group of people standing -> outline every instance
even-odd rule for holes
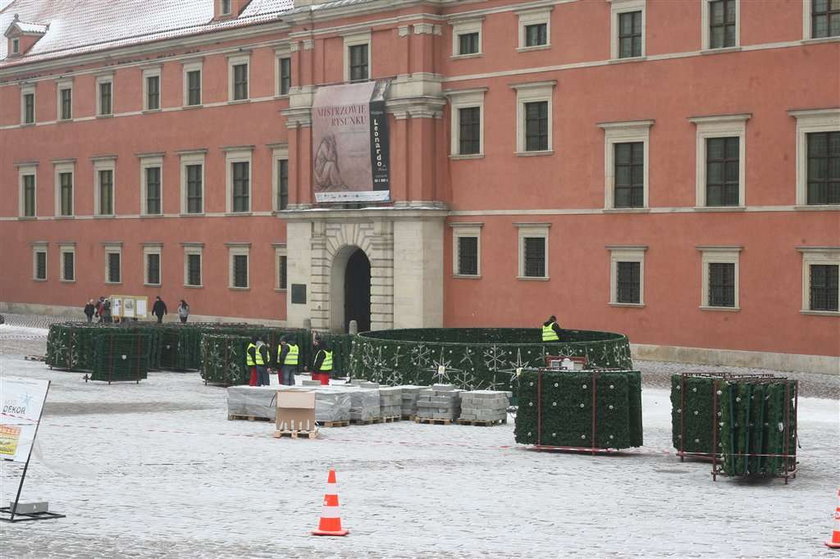
[[[277,370],[279,384],[291,386],[295,384],[295,375],[303,363],[299,344],[287,336],[282,336],[274,353],[261,337],[257,336],[252,338],[246,349],[245,361],[250,373],[249,386],[270,386],[270,369]],[[316,337],[313,346],[315,357],[312,364],[311,375],[314,380],[320,380],[321,384],[328,385],[333,366],[333,352],[327,343]]]
[[[111,300],[102,296],[95,302],[93,298],[88,301],[83,310],[87,318],[87,322],[90,324],[95,316],[100,323],[113,323],[113,318],[111,308]],[[168,312],[167,304],[158,295],[152,307],[152,314],[157,318],[157,322],[162,323],[164,317]],[[182,298],[176,311],[181,323],[186,323],[190,313],[190,305]]]

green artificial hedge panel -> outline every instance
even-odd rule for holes
[[[454,384],[463,389],[515,390],[517,369],[544,367],[546,355],[586,356],[590,367],[631,369],[632,365],[627,337],[620,334],[604,332],[569,330],[561,342],[541,343],[541,329],[476,329],[453,329],[408,329],[368,332],[356,336],[351,363],[351,375],[389,385],[411,384],[427,385],[439,382]]]
[[[673,447],[679,451],[689,453],[710,454],[714,451],[713,446],[714,413],[713,406],[714,380],[721,377],[709,376],[698,376],[675,374],[671,376],[672,432]]]
[[[518,443],[548,446],[592,448],[599,449],[617,449],[641,446],[643,442],[641,415],[641,377],[639,371],[562,371],[529,369],[522,372],[517,395],[519,402],[515,427],[515,438]]]
[[[145,342],[149,348],[148,369],[160,369],[160,351],[163,331],[150,324],[135,322],[121,324],[64,323],[51,325],[49,329],[45,362],[52,367],[62,369],[92,371],[97,365],[93,358],[97,340],[101,337],[109,337],[114,335],[139,336],[147,338]]]
[[[90,379],[95,380],[112,382],[123,381],[137,381],[147,378],[150,362],[150,355],[154,346],[154,337],[152,333],[139,330],[119,332],[110,329],[105,331],[98,332],[94,339],[94,349]]]
[[[226,386],[248,384],[250,372],[246,364],[246,350],[251,338],[247,336],[224,334],[204,334],[201,340],[201,357],[202,361],[201,376],[206,383],[215,384]]]

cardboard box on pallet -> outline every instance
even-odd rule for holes
[[[276,430],[305,431],[314,430],[316,426],[315,403],[315,392],[311,390],[291,388],[278,390],[277,397]]]

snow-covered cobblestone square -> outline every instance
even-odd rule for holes
[[[836,399],[799,398],[800,475],[786,486],[782,480],[741,481],[723,478],[713,483],[708,462],[679,462],[671,447],[668,389],[646,385],[643,391],[645,447],[610,456],[535,453],[513,442],[513,423],[492,427],[422,425],[406,422],[324,429],[319,440],[273,439],[271,423],[227,420],[224,388],[205,386],[197,373],[156,372],[138,384],[84,383],[81,373],[51,371],[41,362],[25,361],[19,351],[21,338],[43,344],[47,330],[0,325],[0,374],[52,380],[37,450],[24,487],[23,500],[48,499],[52,510],[68,515],[66,519],[0,525],[0,557],[545,557],[698,556],[829,557],[834,553],[821,544],[831,535],[837,487],[840,408]],[[347,538],[318,538],[308,535],[318,524],[328,468],[336,467],[343,524],[352,532]],[[22,465],[2,462],[0,496],[3,503],[13,499]]]

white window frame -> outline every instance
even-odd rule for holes
[[[368,58],[367,62],[368,74],[368,80],[370,80],[373,74],[372,61],[372,54],[371,31],[367,31],[350,34],[343,36],[343,70],[344,82],[350,83],[350,47],[367,44],[367,50]]]
[[[122,243],[103,243],[104,249],[104,283],[108,285],[121,285],[123,282],[123,266]],[[109,254],[119,254],[119,282],[113,282],[109,281]]]
[[[840,316],[840,312],[836,311],[811,310],[810,305],[810,301],[811,265],[833,265],[840,266],[840,246],[821,246],[819,247],[796,247],[802,256],[802,301],[801,314],[823,316]]]
[[[222,16],[228,16],[232,14],[233,6],[233,0],[219,0],[219,14]],[[225,6],[227,6],[227,11],[225,11]]]
[[[115,98],[114,77],[113,73],[104,75],[97,76],[95,84],[96,110],[96,117],[112,117],[115,113]],[[111,87],[111,99],[110,103],[111,105],[109,113],[103,113],[101,103],[101,93],[100,86],[104,83],[110,83]]]
[[[245,54],[228,55],[228,103],[241,103],[249,101],[251,97],[251,86],[250,71],[251,67],[250,63],[251,57],[250,53]],[[245,98],[241,99],[235,99],[234,96],[235,86],[234,81],[235,75],[233,67],[242,64],[247,65],[247,90]]]
[[[288,267],[288,256],[286,244],[282,243],[274,243],[275,255],[275,285],[274,290],[278,292],[286,292],[288,289],[289,280]],[[286,279],[287,285],[285,288],[281,287],[280,279],[280,264],[282,256],[287,258]]]
[[[272,205],[273,211],[281,211],[277,202],[280,188],[279,179],[279,169],[278,160],[286,160],[288,166],[289,156],[289,151],[287,143],[280,145],[272,146]],[[291,179],[290,182],[289,186],[291,186]]]
[[[30,219],[38,216],[38,206],[37,202],[38,196],[38,181],[37,170],[38,166],[35,164],[29,164],[27,165],[22,165],[18,167],[19,201],[18,216],[28,218]],[[35,176],[34,181],[34,194],[33,207],[34,211],[32,216],[26,216],[25,213],[26,206],[25,201],[25,193],[24,176]]]
[[[553,153],[553,92],[556,85],[556,80],[514,84],[510,85],[516,92],[516,155],[521,156],[548,155]],[[526,151],[525,103],[547,101],[548,143],[546,150]]]
[[[143,282],[144,286],[160,287],[162,285],[163,271],[163,264],[162,253],[163,243],[143,243]],[[159,273],[158,283],[149,283],[149,255],[158,255]]]
[[[237,147],[233,148],[224,148],[226,152],[226,213],[236,215],[247,215],[253,212],[253,147]],[[249,206],[246,211],[234,211],[233,202],[233,163],[247,162],[249,164],[248,185],[248,196]]]
[[[611,59],[625,61],[639,60],[646,57],[646,0],[608,0],[611,5],[611,22],[610,37]],[[622,13],[641,11],[642,24],[641,33],[641,52],[639,56],[633,57],[619,58],[619,17]]]
[[[290,71],[293,75],[292,60],[292,54],[291,45],[285,45],[275,49],[275,61],[274,63],[276,75],[275,80],[275,97],[280,97],[285,98],[289,96],[289,92],[281,93],[281,79],[280,60],[286,58],[290,58]]]
[[[823,37],[817,38],[813,37],[812,20],[812,6],[813,0],[803,0],[803,40],[811,40],[820,41],[824,40],[828,41],[835,40],[839,37],[836,36]]]
[[[55,206],[54,211],[54,216],[62,218],[75,217],[75,201],[76,191],[75,168],[75,161],[54,161],[54,202]],[[61,214],[61,188],[60,175],[64,173],[70,173],[72,181],[72,192],[70,213],[66,215]]]
[[[484,121],[485,113],[484,104],[487,87],[460,90],[452,90],[444,92],[449,99],[450,107],[450,159],[472,159],[484,157],[484,136],[485,128]],[[460,154],[460,125],[459,110],[465,108],[473,108],[477,106],[480,110],[480,117],[479,154]]]
[[[69,122],[73,120],[73,101],[74,97],[73,84],[73,79],[67,79],[57,82],[56,89],[56,120],[62,122]],[[70,90],[70,118],[62,118],[62,97],[61,92],[64,90]]]
[[[610,291],[609,306],[622,307],[640,308],[645,306],[645,256],[648,246],[644,245],[614,245],[605,247],[610,251]],[[639,303],[618,302],[618,266],[619,262],[636,262],[640,264],[639,277]]]
[[[140,160],[140,194],[141,198],[140,201],[141,215],[150,216],[162,216],[164,213],[163,209],[164,191],[163,153],[157,153],[155,154],[143,154],[139,156]],[[157,167],[160,169],[160,192],[161,206],[159,214],[149,214],[148,210],[147,183],[147,176],[146,169]]]
[[[180,180],[181,216],[189,216],[204,215],[206,202],[206,166],[205,162],[207,149],[179,152],[180,158]],[[202,205],[201,212],[195,213],[188,213],[188,206],[187,165],[201,165],[202,171]]]
[[[787,112],[796,119],[796,205],[805,208],[834,208],[839,206],[834,204],[824,205],[808,205],[807,198],[808,176],[808,155],[807,134],[811,133],[840,131],[840,108],[829,108],[827,109],[801,110],[792,110]]]
[[[649,143],[650,130],[655,120],[638,120],[618,122],[601,123],[597,125],[604,130],[605,146],[605,209],[616,211],[631,211],[647,210],[649,206]],[[615,190],[615,143],[643,142],[643,162],[644,166],[643,181],[643,206],[639,208],[615,208],[615,201],[614,196]]]
[[[483,24],[484,16],[472,17],[454,20],[450,22],[451,30],[451,40],[452,44],[451,53],[451,58],[471,58],[483,56]],[[459,36],[471,33],[478,33],[478,52],[474,53],[462,54],[459,53]]]
[[[204,94],[203,81],[203,61],[183,62],[182,71],[182,106],[185,107],[194,108],[203,106],[203,98]],[[194,71],[198,71],[200,75],[199,84],[200,84],[199,103],[194,105],[189,105],[189,85],[188,74]]]
[[[20,88],[20,122],[21,126],[33,126],[37,121],[37,105],[36,86],[32,83],[31,85],[27,85]],[[25,100],[27,95],[32,95],[33,102],[32,111],[32,121],[27,123],[25,119],[26,115],[26,105]]]
[[[530,9],[517,12],[518,16],[518,46],[517,51],[524,52],[535,50],[540,50],[550,48],[551,44],[551,13],[554,7],[545,7],[547,8]],[[546,24],[546,43],[541,45],[526,46],[526,26],[537,24]]]
[[[48,281],[49,275],[48,271],[49,269],[49,259],[48,242],[37,241],[32,243],[32,280],[38,282],[44,282]],[[45,254],[44,261],[44,278],[38,278],[38,254],[42,253]]]
[[[60,243],[59,246],[60,259],[59,263],[60,267],[60,281],[63,283],[76,283],[76,244],[73,242],[68,242],[66,243]],[[67,279],[65,276],[65,262],[66,254],[73,254],[73,279]]]
[[[147,112],[154,112],[161,111],[163,106],[163,89],[162,70],[160,66],[156,66],[142,70],[142,80],[143,110]],[[148,79],[154,77],[158,77],[158,108],[150,108],[148,104]]]
[[[743,248],[740,246],[698,246],[697,250],[701,252],[701,301],[699,306],[700,310],[740,312],[740,254]],[[734,307],[729,307],[709,306],[709,265],[714,263],[734,264]]]
[[[251,287],[251,281],[250,265],[251,261],[250,254],[251,243],[226,243],[228,250],[228,288],[231,290],[249,290]],[[248,258],[247,263],[247,286],[234,286],[234,257],[243,255]]]
[[[484,223],[451,222],[453,243],[452,247],[453,261],[452,275],[454,278],[471,279],[481,279],[482,273],[482,267],[481,250],[482,246],[481,239],[481,234]],[[473,237],[477,238],[477,271],[475,275],[465,274],[461,274],[459,268],[459,239],[465,237]]]
[[[550,223],[516,223],[514,224],[518,229],[518,267],[516,279],[530,281],[548,281],[550,278],[549,268],[550,260],[549,262]],[[545,275],[541,277],[529,276],[525,276],[525,238],[530,238],[533,237],[543,237],[545,240]]]
[[[697,117],[690,117],[688,120],[696,125],[696,208],[720,210],[742,209],[746,207],[745,195],[746,191],[746,140],[745,136],[746,122],[752,117],[751,112],[742,114],[720,115]],[[735,206],[707,206],[706,192],[707,154],[707,140],[717,138],[730,138],[739,137],[739,204]]]
[[[702,50],[709,50],[714,52],[731,48],[736,48],[740,47],[740,30],[741,18],[740,14],[741,0],[735,0],[735,15],[736,19],[735,26],[735,45],[728,47],[711,47],[710,10],[710,5],[714,0],[701,0],[701,32]]]
[[[94,215],[100,217],[113,217],[117,215],[116,208],[116,192],[117,188],[116,173],[116,157],[109,157],[107,158],[93,160],[93,171],[94,175],[93,179],[94,191]],[[108,171],[110,170],[112,174],[111,196],[112,206],[112,212],[108,214],[102,213],[100,205],[100,171]]]
[[[204,243],[182,243],[183,251],[183,286],[186,288],[204,288],[204,275],[203,268],[204,260],[203,256],[204,248]],[[201,283],[197,285],[189,284],[189,255],[198,255],[200,259],[200,264],[199,271]]]

